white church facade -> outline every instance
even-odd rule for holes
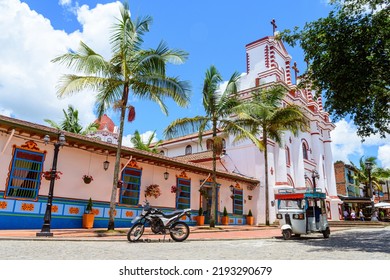
[[[315,92],[308,88],[301,88],[292,83],[291,68],[297,70],[296,65],[291,67],[291,57],[287,52],[282,42],[273,36],[269,36],[246,45],[247,72],[240,78],[239,92],[240,98],[247,99],[251,97],[251,92],[257,89],[280,83],[286,88],[286,94],[282,104],[297,104],[303,109],[310,122],[308,131],[301,131],[296,137],[288,131],[284,134],[284,140],[282,146],[269,139],[268,144],[268,169],[270,192],[269,196],[270,222],[274,222],[276,218],[276,207],[274,195],[280,188],[293,188],[300,191],[313,188],[314,183],[318,189],[326,193],[327,197],[326,203],[329,220],[341,220],[341,203],[337,194],[331,146],[331,132],[335,127],[329,119],[329,114],[323,110],[321,96],[315,97]],[[260,181],[260,187],[256,189],[256,193],[253,198],[256,202],[256,206],[253,212],[256,221],[261,224],[265,224],[265,177],[264,156],[253,143],[249,141],[233,144],[233,137],[224,138],[224,153],[217,160],[217,169],[243,175]],[[202,145],[199,144],[197,133],[176,139],[165,141],[159,146],[163,155],[206,165],[212,167],[211,146],[211,132],[204,135]],[[317,171],[320,177],[313,182],[313,171]]]

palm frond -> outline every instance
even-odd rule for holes
[[[170,139],[174,137],[181,136],[193,133],[197,131],[202,132],[208,127],[209,118],[202,116],[194,116],[196,117],[188,118],[184,118],[178,119],[174,121],[170,124],[167,127],[164,131],[164,136],[166,139]]]

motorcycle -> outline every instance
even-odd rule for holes
[[[164,241],[167,231],[173,240],[177,242],[181,242],[187,239],[189,235],[190,231],[188,225],[184,222],[179,220],[184,216],[188,216],[191,220],[191,209],[187,208],[188,209],[178,210],[171,213],[164,213],[159,209],[150,207],[150,203],[146,200],[140,215],[136,217],[132,220],[133,225],[130,229],[127,234],[127,239],[131,242],[135,242],[139,240],[143,234],[145,229],[145,225],[150,225],[151,229],[154,234],[164,234]]]

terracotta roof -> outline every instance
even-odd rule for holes
[[[45,135],[49,135],[51,139],[55,139],[61,131],[66,137],[66,146],[72,147],[85,150],[92,151],[96,153],[105,155],[107,150],[112,157],[116,154],[117,149],[117,145],[101,141],[97,139],[91,138],[78,134],[58,130],[53,128],[38,124],[20,120],[0,115],[0,131],[9,134],[14,130],[14,137],[21,137],[29,140],[42,141]],[[122,146],[121,153],[121,157],[127,159],[132,158],[139,162],[161,166],[182,171],[190,172],[207,176],[212,172],[212,168],[178,158],[172,158],[158,154]],[[249,184],[258,184],[259,180],[238,174],[224,171],[217,171],[217,178],[221,178],[229,180],[237,181]]]
[[[195,162],[193,163],[202,162],[211,161],[212,159],[212,151],[203,151],[205,152],[201,152],[187,155],[183,155],[175,157],[174,158],[190,162]]]

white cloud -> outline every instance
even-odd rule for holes
[[[131,142],[131,138],[134,136],[131,134],[129,134],[123,137],[123,146],[132,147],[133,147],[133,144]],[[147,131],[143,133],[142,132],[141,137],[142,141],[144,142],[148,141],[149,137],[155,132],[153,131]],[[152,141],[152,143],[156,142],[160,139],[158,139],[155,134],[155,136]]]
[[[380,146],[378,149],[378,159],[381,163],[383,168],[390,168],[390,144],[385,144],[387,145]]]
[[[356,155],[360,156],[364,154],[364,151],[362,145],[361,138],[358,137],[356,133],[356,128],[353,124],[349,123],[343,119],[336,123],[335,122],[336,128],[331,132],[332,145],[333,159],[334,161],[341,160],[345,162],[349,162],[349,156]]]
[[[59,0],[59,4],[62,6],[70,6],[72,4],[72,0]]]
[[[94,94],[90,92],[83,92],[66,98],[58,99],[56,95],[56,86],[61,75],[70,71],[67,69],[51,62],[53,58],[64,53],[70,48],[77,49],[81,39],[98,52],[100,51],[108,55],[110,50],[109,45],[109,31],[115,19],[114,15],[119,14],[118,2],[105,5],[100,5],[92,9],[85,5],[76,10],[77,18],[83,27],[82,31],[76,31],[70,34],[60,30],[55,30],[48,19],[30,9],[26,3],[22,3],[18,0],[10,0],[8,1],[0,1],[0,9],[2,13],[0,20],[0,59],[1,63],[0,72],[0,92],[1,100],[0,113],[24,120],[45,124],[43,119],[48,118],[59,122],[63,117],[62,109],[66,109],[68,104],[72,104],[79,112],[79,116],[83,126],[97,119],[93,113]],[[58,3],[71,5],[72,1],[63,0]]]
[[[362,156],[372,156],[377,157],[379,165],[383,167],[390,167],[390,153],[389,134],[386,138],[382,138],[378,135],[373,135],[367,138],[363,141],[357,134],[357,128],[352,122],[348,122],[344,119],[343,119],[335,123],[336,127],[334,131],[331,132],[332,144],[333,161],[341,160],[348,163],[353,158],[359,158]]]

